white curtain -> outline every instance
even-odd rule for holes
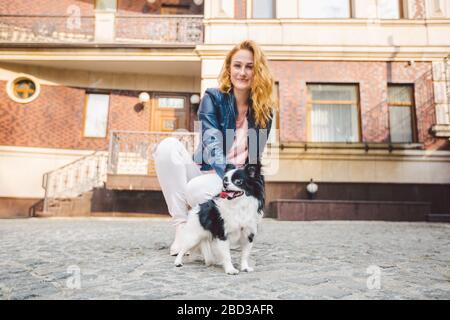
[[[344,105],[338,104],[334,105],[324,104],[319,105],[313,105],[311,120],[312,132],[312,141],[317,142],[358,142],[358,135],[357,114],[355,105]]]
[[[412,113],[413,89],[411,85],[388,85],[388,100],[391,105],[393,104],[396,106],[389,106],[389,118],[391,142],[396,143],[413,143]]]
[[[359,142],[359,127],[357,101],[357,85],[309,85],[308,88],[312,101],[311,120],[311,140],[314,142]],[[342,103],[337,102],[342,101]]]
[[[413,143],[412,135],[413,136],[412,132],[411,119],[411,107],[400,107],[390,107],[389,114],[391,142],[396,143]]]

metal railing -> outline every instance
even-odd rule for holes
[[[182,142],[190,154],[194,154],[194,149],[198,141],[196,133],[188,132],[145,132],[123,131],[112,131],[110,141],[109,152],[103,151],[98,151],[83,157],[60,168],[44,174],[42,184],[45,191],[43,208],[44,212],[48,212],[49,208],[61,199],[75,198],[80,196],[84,193],[92,190],[97,187],[103,187],[106,182],[108,174],[116,174],[147,175],[152,176],[156,175],[154,164],[153,153],[159,142],[168,137],[175,137]]]
[[[168,137],[176,137],[183,143],[189,153],[193,154],[198,141],[197,134],[192,132],[145,132],[123,131],[112,131],[111,134],[108,156],[108,174],[115,174],[146,175],[156,176],[153,155],[155,148],[159,142]]]
[[[86,156],[55,170],[44,174],[42,185],[45,191],[44,202],[44,212],[48,211],[49,207],[54,201],[54,200],[66,198],[74,198],[79,196],[86,192],[91,190],[96,187],[102,187],[106,181],[107,157],[106,152],[99,151]]]
[[[65,16],[27,15],[0,15],[0,42],[5,43],[87,43],[94,42],[95,38],[95,16],[79,16],[77,17]]]
[[[202,43],[204,36],[203,15],[153,15],[147,14],[125,15],[114,15],[109,18],[110,29],[96,31],[96,16],[61,16],[39,15],[0,15],[0,43],[9,44],[82,44],[87,45],[97,43],[96,34],[110,34],[110,42],[119,44],[142,45],[162,44],[177,45],[194,45]],[[106,42],[103,38],[99,42]]]
[[[174,44],[195,45],[203,42],[203,16],[193,15],[144,15],[122,16],[119,15],[115,17],[115,42],[123,43],[168,44]]]

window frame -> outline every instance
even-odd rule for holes
[[[22,104],[26,104],[31,102],[38,98],[40,94],[41,90],[41,88],[39,80],[31,75],[21,73],[16,75],[6,83],[6,91],[9,98],[15,102]],[[17,82],[21,81],[22,80],[28,80],[34,83],[35,89],[35,91],[33,95],[27,98],[21,98],[17,96],[16,95],[15,90],[15,86]]]
[[[280,143],[280,133],[281,135],[280,128],[280,115],[281,111],[280,96],[279,97],[280,89],[280,82],[278,81],[274,81],[274,88],[273,88],[275,95],[276,99],[277,106],[278,104],[278,109],[274,111],[273,117],[276,119],[272,122],[272,126],[270,135],[272,135],[274,141],[270,141],[269,138],[267,143],[270,145],[274,144],[276,145]]]
[[[161,111],[168,110],[177,110],[184,111],[186,110],[188,106],[187,101],[188,103],[186,96],[182,95],[175,95],[177,94],[172,95],[169,93],[163,93],[159,94],[155,94],[155,99],[156,109]],[[178,99],[183,100],[183,108],[165,107],[160,107],[159,102],[159,98],[166,99]]]
[[[84,105],[83,112],[83,117],[82,122],[83,120],[82,131],[82,138],[89,139],[105,139],[108,137],[109,129],[109,118],[111,110],[111,92],[109,91],[104,91],[89,90],[85,91]],[[105,136],[103,137],[89,136],[85,135],[86,124],[87,116],[88,98],[90,94],[107,95],[109,96],[108,103],[108,111],[106,117],[106,129]]]
[[[407,144],[418,143],[418,137],[417,118],[416,114],[415,95],[415,89],[414,84],[408,83],[387,83],[387,94],[390,86],[404,87],[403,86],[411,87],[411,103],[407,104],[403,102],[391,103],[389,100],[389,93],[387,97],[388,117],[389,141],[390,144]],[[396,107],[403,107],[410,106],[410,112],[411,116],[410,123],[412,130],[411,129],[412,137],[412,142],[392,142],[391,127],[390,115],[391,113],[391,107],[395,108]]]
[[[383,18],[380,16],[379,7],[379,1],[381,0],[376,0],[377,18],[381,20],[396,20],[405,19],[405,4],[404,0],[397,0],[398,4],[399,12],[398,11],[399,17],[397,18]]]
[[[362,142],[362,120],[360,100],[360,84],[351,82],[347,83],[327,82],[306,82],[306,90],[307,94],[306,109],[307,114],[306,118],[306,122],[307,132],[306,139],[308,143],[336,144],[357,144]],[[318,104],[328,104],[332,103],[337,104],[356,104],[357,119],[358,131],[358,137],[357,141],[346,142],[338,141],[312,141],[312,113],[314,100],[312,100],[311,92],[308,87],[312,85],[324,85],[347,86],[356,86],[356,101],[328,100],[321,100],[326,102]]]
[[[250,2],[250,15],[251,19],[263,20],[272,19],[277,19],[277,1],[279,0],[271,0],[273,5],[273,17],[267,18],[258,18],[254,17],[254,10],[253,12],[254,6],[254,1],[259,1],[257,0],[253,0],[251,1]]]

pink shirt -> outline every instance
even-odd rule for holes
[[[236,133],[234,141],[228,153],[226,158],[228,163],[234,164],[237,169],[245,165],[245,162],[248,155],[247,134],[248,136],[248,121],[246,117],[241,121],[236,121]],[[207,171],[202,171],[202,174],[208,174],[216,172],[214,169]]]
[[[227,155],[227,163],[232,163],[238,168],[244,166],[248,153],[247,139],[248,131],[248,123],[247,118],[243,118],[245,119],[241,123],[236,122],[236,134],[235,139]]]

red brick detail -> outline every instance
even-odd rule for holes
[[[425,0],[414,0],[413,8],[413,12],[411,14],[411,18],[414,19],[424,19],[426,15],[425,10]]]
[[[235,0],[235,18],[238,19],[245,19],[247,15],[246,9],[247,5],[247,0]]]
[[[0,15],[40,15],[63,16],[71,15],[68,11],[69,6],[74,5],[80,8],[80,14],[83,16],[94,16],[94,0],[39,0],[41,1],[29,0],[14,1],[8,0],[0,0]]]
[[[10,99],[6,92],[6,81],[0,81],[0,145],[77,149],[98,150],[106,150],[108,146],[109,133],[111,129],[120,130],[148,131],[149,125],[149,112],[147,108],[138,113],[134,111],[134,107],[138,102],[138,92],[113,90],[110,97],[110,104],[108,120],[108,134],[106,138],[83,138],[83,114],[86,95],[85,89],[59,86],[53,86],[41,85],[41,92],[38,98],[27,104],[17,103]]]
[[[435,114],[432,78],[432,63],[420,62],[416,63],[412,66],[402,62],[348,62],[326,61],[271,61],[270,66],[275,78],[279,83],[280,109],[280,138],[282,142],[302,142],[307,141],[307,83],[351,83],[359,85],[362,142],[388,143],[389,139],[389,124],[387,100],[387,83],[393,83],[414,84],[418,138],[419,142],[429,145],[435,141],[429,130],[435,122]]]

